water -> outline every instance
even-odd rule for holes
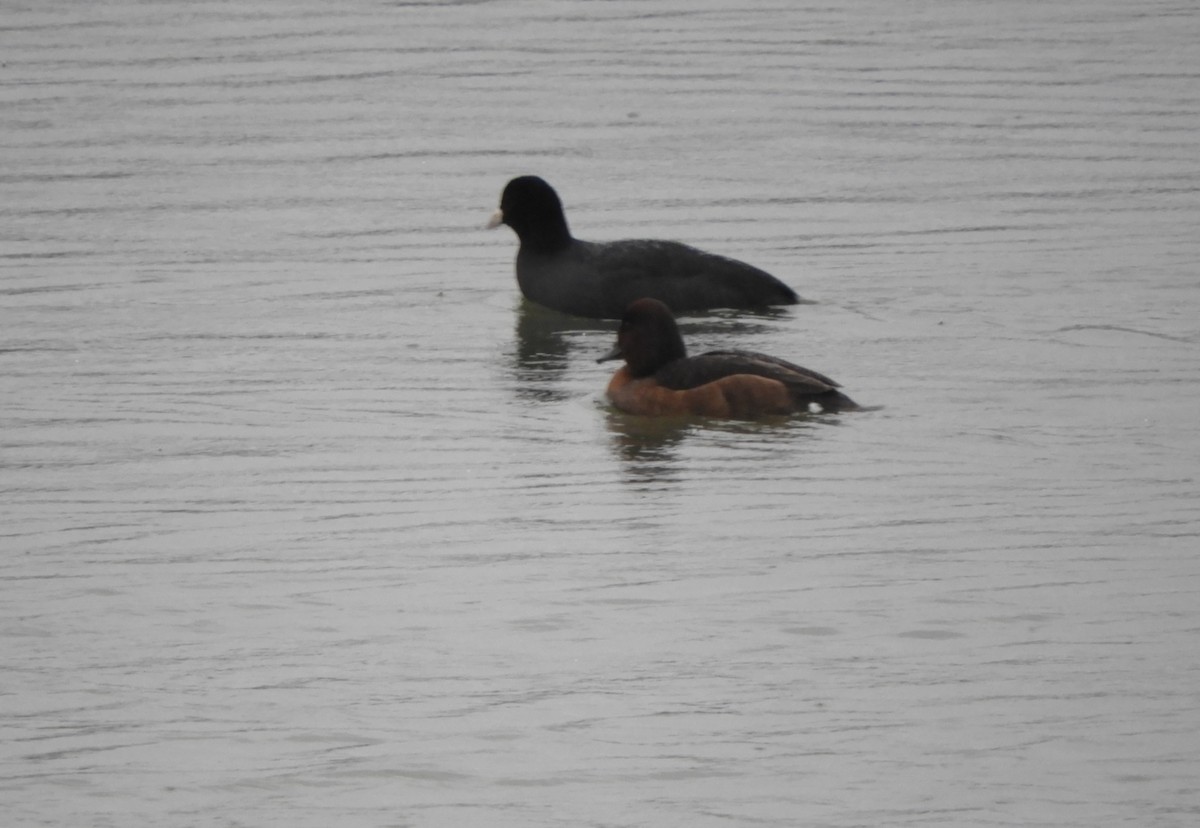
[[[1200,812],[1197,500],[1200,320],[1200,14],[1188,4],[1111,2],[856,4],[576,3],[117,3],[8,4],[1,20],[0,294],[1,548],[0,793],[8,825],[1185,826]],[[512,274],[513,235],[481,229],[509,176],[529,171],[555,183],[582,238],[676,237],[776,272],[814,303],[760,316],[721,312],[682,320],[691,347],[756,347],[834,375],[872,413],[761,424],[651,424],[611,412],[601,399],[613,326],[574,322],[521,304]]]

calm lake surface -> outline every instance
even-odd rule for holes
[[[0,798],[7,826],[1192,826],[1200,816],[1200,6],[1181,2],[631,2],[70,2],[7,3],[0,16],[0,492]],[[538,173],[556,185],[581,238],[670,237],[747,260],[780,276],[812,303],[760,315],[719,312],[681,320],[690,347],[761,349],[833,375],[869,413],[760,423],[654,423],[613,413],[602,398],[614,328],[525,305],[513,280],[514,234],[482,229],[508,178]]]

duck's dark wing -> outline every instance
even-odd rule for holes
[[[678,390],[697,387],[735,374],[751,374],[777,380],[798,391],[819,392],[840,387],[838,383],[825,375],[772,356],[755,352],[739,351],[714,351],[676,361],[666,366],[655,375],[659,384]]]
[[[739,351],[714,351],[700,355],[677,360],[660,369],[653,377],[659,385],[674,390],[693,389],[731,377],[749,375],[775,380],[784,386],[794,411],[816,411],[833,412],[859,410],[859,405],[838,390],[838,384],[828,377],[784,360],[760,353]]]

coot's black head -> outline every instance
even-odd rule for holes
[[[666,365],[686,357],[686,349],[673,315],[668,307],[660,300],[644,298],[635,301],[629,305],[622,318],[616,346],[600,360],[624,359],[634,377],[650,376]]]
[[[492,217],[488,227],[506,224],[514,230],[523,244],[539,252],[552,252],[569,244],[571,238],[561,201],[553,188],[539,176],[521,176],[511,180],[503,191],[499,209]]]

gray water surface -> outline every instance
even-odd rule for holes
[[[4,501],[0,543],[0,798],[9,826],[1192,826],[1200,817],[1200,358],[1200,10],[1174,2],[724,4],[712,2],[226,3],[11,3],[0,18],[0,488]],[[612,412],[602,398],[613,325],[568,319],[521,302],[512,274],[513,234],[481,229],[507,179],[536,172],[556,185],[581,238],[672,237],[753,262],[783,278],[812,303],[760,315],[719,312],[681,320],[690,347],[765,350],[835,376],[869,413],[765,423],[653,423]]]

